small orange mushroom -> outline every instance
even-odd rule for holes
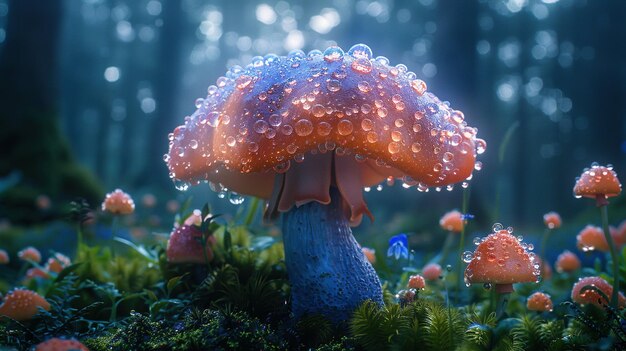
[[[213,257],[213,253],[211,246],[217,241],[213,235],[209,236],[203,251],[203,246],[200,242],[202,238],[202,234],[198,226],[192,225],[184,225],[174,229],[168,241],[166,253],[168,262],[177,264],[180,263],[190,263],[203,264],[212,261]]]
[[[37,249],[31,246],[29,246],[18,252],[18,256],[21,260],[30,261],[37,263],[41,262],[42,259],[41,254]]]
[[[608,202],[607,198],[616,196],[621,193],[621,184],[612,166],[601,166],[596,163],[592,163],[591,168],[586,168],[581,175],[576,181],[573,192],[577,198],[586,197],[596,199],[597,206],[606,206]]]
[[[439,223],[442,228],[447,231],[455,233],[459,233],[463,230],[464,224],[464,219],[462,214],[458,210],[454,210],[444,214],[441,218]]]
[[[107,194],[101,206],[103,211],[111,213],[117,215],[125,215],[130,214],[134,212],[135,206],[134,202],[130,195],[126,193],[120,189],[116,189],[112,192]]]
[[[577,241],[577,248],[585,252],[596,250],[604,252],[610,251],[609,245],[601,228],[596,226],[588,225],[582,229],[576,237]]]
[[[14,289],[4,297],[4,301],[0,307],[0,315],[3,315],[18,321],[24,321],[32,319],[38,312],[38,306],[46,310],[50,310],[50,304],[43,297],[36,293],[36,292],[24,289]]]
[[[46,269],[51,272],[60,273],[64,268],[68,267],[71,263],[70,259],[66,256],[60,253],[55,253],[54,256],[49,258],[46,265]]]
[[[34,350],[37,351],[90,351],[85,345],[78,341],[74,339],[69,339],[53,338],[36,345]]]
[[[532,311],[544,312],[547,311],[551,312],[553,309],[553,303],[549,295],[541,292],[536,292],[527,298],[527,308]]]
[[[584,287],[588,286],[596,288],[602,292],[606,297],[610,298],[613,293],[613,286],[609,284],[606,280],[596,276],[580,278],[579,281],[575,283],[572,289],[571,296],[572,300],[582,305],[591,304],[601,308],[608,304],[609,301],[606,301],[598,292],[593,289],[587,289],[583,291]],[[619,291],[618,303],[618,307],[622,308],[626,307],[626,297]]]
[[[408,284],[408,288],[413,289],[419,290],[423,290],[425,287],[425,281],[424,277],[418,274],[416,275],[411,275],[409,278]]]
[[[0,264],[7,264],[10,262],[10,258],[6,250],[0,249]]]
[[[569,273],[580,269],[581,265],[580,259],[573,253],[569,250],[565,250],[558,256],[555,265],[557,272],[561,273],[565,272]]]
[[[48,271],[44,269],[42,269],[38,267],[34,267],[27,270],[23,281],[23,284],[27,284],[30,280],[37,278],[46,279],[50,278],[50,275]]]
[[[430,263],[423,267],[422,272],[423,277],[427,280],[432,281],[438,280],[441,276],[442,272],[442,268],[439,264],[435,263]]]
[[[556,229],[560,227],[562,223],[562,221],[560,215],[556,212],[552,211],[552,212],[545,213],[543,217],[544,223],[548,229]]]

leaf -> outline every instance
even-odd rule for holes
[[[119,237],[115,236],[114,239],[115,241],[119,242],[128,246],[144,257],[149,261],[155,264],[158,263],[158,257],[152,253],[147,250],[143,245],[137,245],[130,241],[126,239]]]
[[[262,251],[272,246],[276,241],[273,237],[267,236],[262,236],[258,237],[254,237],[251,244],[251,249],[257,251]]]
[[[230,253],[232,249],[232,239],[231,235],[229,231],[225,229],[223,239],[224,237],[224,250],[228,253]]]
[[[187,275],[187,273],[183,274],[184,275],[174,277],[168,280],[166,287],[167,287],[167,291],[168,297],[174,289],[180,284],[182,278]]]

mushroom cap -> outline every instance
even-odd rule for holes
[[[595,198],[599,195],[603,195],[608,198],[616,196],[621,193],[621,184],[612,166],[601,166],[596,163],[592,163],[591,168],[585,168],[581,176],[576,179],[576,182],[573,190],[576,197],[584,197]]]
[[[558,256],[555,265],[557,272],[561,273],[566,272],[572,272],[580,269],[581,265],[580,259],[573,253],[569,250],[565,250]]]
[[[70,259],[66,256],[60,253],[55,253],[54,256],[49,258],[46,265],[46,269],[51,272],[60,273],[64,268],[68,267],[71,263]]]
[[[424,277],[418,274],[414,275],[409,276],[408,284],[408,288],[413,289],[421,290],[425,288],[425,281]]]
[[[42,256],[41,258],[41,254],[38,249],[35,248],[31,246],[29,246],[18,252],[18,257],[23,260],[29,260],[33,261],[37,263],[41,262]]]
[[[200,242],[202,234],[199,228],[194,225],[185,225],[174,229],[168,241],[166,253],[168,262],[173,263],[188,263],[205,264],[205,258],[202,246]],[[215,237],[211,235],[208,239],[207,243],[205,247],[206,256],[209,262],[213,259],[213,252],[210,246],[216,242]]]
[[[50,310],[50,304],[43,297],[36,293],[36,292],[24,289],[14,289],[4,297],[4,301],[0,307],[0,314],[11,318],[18,321],[24,321],[32,319],[38,312],[37,306],[46,310]]]
[[[556,229],[560,227],[562,223],[562,221],[560,215],[556,212],[552,211],[552,212],[545,213],[543,217],[544,223],[548,229]]]
[[[10,262],[10,258],[6,250],[0,249],[0,264],[7,264]]]
[[[602,291],[610,300],[613,290],[612,285],[602,278],[595,276],[590,277],[580,278],[578,282],[575,283],[572,289],[571,296],[573,301],[583,305],[586,304],[592,304],[602,308],[609,303],[603,299],[599,293],[593,290],[589,289],[581,293],[582,289],[586,286],[593,286]],[[618,305],[620,309],[626,307],[626,297],[619,291],[618,298]]]
[[[441,218],[439,223],[441,227],[445,230],[456,233],[460,233],[463,229],[464,225],[464,221],[463,216],[458,210],[454,210],[444,214]]]
[[[134,212],[135,206],[134,202],[130,195],[126,193],[120,189],[116,189],[112,192],[107,194],[101,206],[103,211],[118,215],[125,215],[130,214]]]
[[[538,312],[553,311],[553,303],[549,295],[541,292],[536,292],[527,298],[527,308],[532,311],[540,311]]]
[[[87,347],[80,342],[74,339],[69,339],[53,338],[36,345],[35,351],[77,351],[75,350],[84,351],[90,351]]]
[[[439,264],[435,263],[430,263],[425,266],[424,266],[422,270],[422,274],[425,279],[430,281],[434,281],[439,279],[442,273],[442,268]]]
[[[589,251],[598,250],[604,252],[608,252],[610,249],[602,228],[592,225],[588,225],[582,229],[576,237],[577,241],[577,246],[580,250],[585,251]]]
[[[38,267],[34,267],[27,270],[23,281],[25,286],[31,279],[38,278],[46,279],[50,278],[50,276],[49,272],[44,269],[42,269]]]
[[[540,273],[539,266],[535,260],[535,254],[527,252],[518,239],[512,235],[506,230],[501,230],[490,234],[479,243],[474,252],[472,258],[465,271],[465,279],[466,283],[487,283],[504,285],[509,284],[527,282],[536,282]]]
[[[376,261],[375,250],[370,248],[364,247],[362,247],[362,251],[365,256],[370,263],[370,264],[374,264]]]
[[[476,129],[466,125],[463,114],[454,110],[426,90],[426,85],[404,66],[390,66],[386,58],[371,59],[371,49],[359,43],[346,53],[338,47],[328,48],[324,54],[316,50],[307,55],[297,50],[286,56],[270,55],[254,58],[252,63],[244,68],[236,66],[209,88],[207,97],[196,101],[197,110],[170,134],[170,149],[164,158],[168,166],[171,178],[180,183],[180,190],[205,180],[238,193],[269,199],[275,192],[278,211],[285,211],[310,201],[330,203],[329,188],[333,184],[339,188],[353,220],[368,212],[361,194],[362,188],[377,184],[388,178],[402,178],[408,186],[419,185],[420,190],[432,186],[443,186],[466,180],[473,172],[476,153],[484,151],[485,141],[476,138]]]

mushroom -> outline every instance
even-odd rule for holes
[[[552,211],[544,214],[543,219],[545,226],[546,224],[546,229],[544,232],[541,242],[541,251],[540,256],[542,259],[540,263],[542,274],[544,270],[550,269],[549,265],[544,265],[543,260],[546,257],[545,254],[547,247],[548,238],[550,233],[555,229],[560,228],[562,221],[560,215],[556,212]]]
[[[585,252],[596,250],[604,252],[610,251],[609,245],[605,237],[601,228],[596,226],[591,225],[587,225],[580,231],[576,238],[577,240],[577,248]]]
[[[36,345],[34,351],[90,351],[85,345],[78,341],[74,339],[52,338]]]
[[[213,189],[220,192],[226,191],[268,199],[265,218],[274,218],[282,213],[286,263],[292,287],[292,309],[297,317],[307,313],[320,313],[337,321],[347,319],[356,306],[368,298],[382,305],[382,292],[379,279],[354,239],[349,225],[357,225],[365,214],[372,218],[361,191],[387,180],[401,179],[406,187],[416,186],[421,192],[430,187],[446,187],[471,177],[476,155],[485,149],[485,141],[476,138],[476,129],[466,125],[462,112],[453,110],[426,89],[426,85],[403,65],[391,66],[384,56],[373,59],[370,47],[358,43],[345,54],[340,47],[330,47],[325,52],[313,51],[307,55],[298,50],[286,56],[269,55],[253,58],[252,63],[244,68],[236,66],[209,88],[207,98],[196,100],[197,110],[170,134],[169,152],[164,157],[177,188],[183,189],[206,180]]]
[[[203,264],[211,262],[213,258],[213,252],[211,247],[216,241],[214,236],[209,236],[204,249],[201,243],[202,239],[202,233],[197,225],[183,225],[173,230],[168,241],[166,252],[168,262],[177,264],[180,263],[190,263]]]
[[[580,259],[573,253],[569,250],[565,250],[558,256],[555,265],[557,272],[561,273],[565,272],[570,273],[580,269],[581,265]]]
[[[112,192],[107,194],[101,206],[103,211],[111,213],[115,215],[125,215],[130,214],[134,212],[135,206],[134,202],[130,195],[126,193],[120,189],[116,189]]]
[[[0,264],[6,264],[10,263],[10,258],[6,250],[0,249]]]
[[[29,246],[18,252],[18,257],[22,260],[27,261],[31,261],[37,263],[41,262],[42,256],[41,258],[41,253],[35,248],[31,246]]]
[[[442,268],[439,264],[435,263],[430,263],[426,265],[425,265],[422,270],[422,274],[425,279],[431,281],[439,280],[442,274]]]
[[[442,251],[439,260],[440,264],[445,264],[450,248],[453,243],[454,238],[454,234],[458,234],[462,232],[465,224],[465,220],[463,214],[457,210],[452,210],[452,211],[445,213],[440,219],[439,223],[441,228],[449,232],[443,245]],[[459,255],[462,253],[459,251]]]
[[[514,291],[512,283],[537,282],[540,274],[539,265],[536,261],[535,254],[527,252],[527,248],[532,249],[526,244],[521,242],[521,237],[517,238],[512,235],[513,231],[510,227],[504,231],[501,224],[497,223],[493,227],[493,232],[481,240],[475,240],[477,246],[474,252],[465,252],[463,258],[468,264],[464,274],[466,285],[482,283],[488,286],[495,285],[495,290],[499,297],[496,314],[497,318],[501,316],[508,301],[508,295]]]
[[[544,312],[548,311],[549,312],[553,311],[553,303],[549,295],[541,292],[536,292],[527,298],[527,308],[532,311]]]
[[[50,304],[43,297],[36,293],[36,292],[24,289],[14,289],[7,294],[4,298],[4,302],[0,306],[0,315],[6,316],[18,321],[24,321],[32,319],[39,311],[38,306],[45,310],[50,310]]]
[[[375,250],[370,248],[364,247],[362,247],[362,251],[365,256],[370,263],[370,264],[374,264],[376,261]]]
[[[46,265],[46,269],[51,272],[58,273],[60,273],[64,268],[68,267],[71,263],[70,259],[66,256],[60,253],[55,253],[54,256],[49,258]]]
[[[416,275],[411,275],[409,278],[408,284],[408,288],[418,290],[423,290],[425,287],[425,281],[424,277],[418,274]]]
[[[606,301],[594,288],[599,290],[607,297],[612,296],[614,289],[606,280],[596,276],[581,278],[574,285],[572,289],[571,296],[573,301],[582,305],[591,304],[601,308],[607,305]],[[624,308],[626,305],[626,299],[623,294],[619,291],[618,304],[618,308]],[[588,288],[583,291],[584,287],[591,287],[593,288]]]

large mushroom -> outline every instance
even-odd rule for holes
[[[423,191],[430,187],[441,187],[466,180],[473,172],[476,154],[484,151],[485,141],[476,138],[476,129],[466,125],[462,112],[453,109],[426,90],[426,85],[403,65],[391,66],[385,57],[372,58],[372,52],[366,45],[357,44],[346,53],[339,47],[330,47],[324,53],[315,50],[306,55],[298,49],[287,56],[268,55],[254,58],[252,63],[244,68],[235,66],[208,88],[208,97],[196,101],[197,110],[170,134],[170,148],[165,157],[172,178],[181,189],[208,179],[214,189],[231,191],[267,199],[266,217],[274,217],[283,212],[283,232],[287,267],[292,287],[292,309],[297,316],[309,313],[321,313],[335,320],[346,320],[357,305],[369,299],[382,304],[380,281],[352,236],[350,224],[357,225],[364,214],[372,217],[362,195],[362,189],[396,178],[401,178],[406,186],[416,186]]]

